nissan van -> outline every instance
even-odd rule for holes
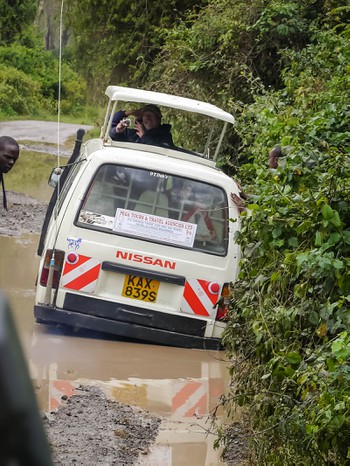
[[[220,349],[232,288],[238,275],[240,252],[235,239],[240,226],[239,210],[231,198],[233,194],[240,196],[240,190],[235,181],[216,166],[227,127],[233,125],[235,117],[216,106],[196,100],[155,92],[110,85],[106,91],[108,102],[105,119],[100,136],[79,144],[65,168],[56,168],[50,181],[56,187],[43,226],[38,252],[41,257],[37,280],[34,313],[36,322],[48,325],[64,324],[78,328],[91,329],[133,339],[157,344],[206,349]],[[196,123],[201,116],[221,127],[217,137],[209,131],[201,149],[193,150],[176,144],[176,133],[174,147],[163,147],[124,141],[114,141],[109,137],[114,113],[123,106],[141,105],[150,104],[159,106],[167,117],[181,111],[184,115],[184,121],[192,121],[185,116],[191,113]]]

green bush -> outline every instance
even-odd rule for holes
[[[241,153],[249,162],[240,169],[239,176],[250,197],[248,208],[242,217],[242,229],[238,238],[243,251],[240,276],[234,290],[233,309],[224,339],[228,354],[236,354],[241,363],[237,372],[232,368],[236,388],[227,399],[228,407],[233,399],[250,408],[252,431],[257,433],[253,441],[258,464],[348,464],[350,453],[348,440],[350,433],[350,223],[350,108],[349,44],[347,39],[330,31],[320,31],[316,43],[299,52],[287,51],[286,58],[290,65],[283,71],[284,89],[257,96],[253,104],[244,108],[240,123]],[[277,169],[269,169],[267,162],[268,151],[276,144],[281,145],[283,154]]]
[[[0,103],[1,113],[8,116],[21,115],[34,115],[38,114],[44,110],[45,106],[41,93],[40,84],[24,73],[12,67],[4,66],[0,70]]]
[[[62,66],[61,102],[61,111],[64,113],[74,115],[79,115],[82,111],[86,104],[86,92],[87,88],[86,81],[74,71],[72,69],[69,65],[64,63]]]
[[[53,114],[57,113],[57,103],[59,92],[59,81],[58,58],[54,53],[46,51],[34,41],[33,47],[29,47],[19,44],[13,44],[7,47],[0,47],[0,61],[3,63],[1,85],[2,114],[10,116],[15,115],[37,115],[48,112]],[[61,72],[61,110],[63,114],[78,115],[86,104],[86,81],[74,71],[70,64],[63,61]]]
[[[24,35],[29,24],[30,26],[35,19],[37,9],[37,2],[30,0],[14,0],[8,1],[0,0],[0,43],[4,43],[9,44],[17,40],[23,33]]]

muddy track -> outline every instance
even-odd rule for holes
[[[5,211],[2,206],[2,191],[0,197],[1,208],[0,225],[0,235],[13,236],[20,236],[29,233],[40,233],[47,207],[47,203],[38,200],[20,193],[9,191],[7,191],[6,194],[8,206],[8,212]]]

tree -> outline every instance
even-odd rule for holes
[[[340,24],[342,14],[346,22],[345,13],[335,7],[344,4],[343,0],[287,0],[238,0],[234,2],[230,0],[212,0],[195,14],[189,13],[186,19],[166,31],[165,42],[161,52],[156,58],[155,65],[151,71],[151,77],[159,87],[173,88],[174,93],[184,90],[189,94],[195,95],[200,92],[207,101],[209,96],[218,103],[222,104],[239,100],[244,104],[252,102],[256,94],[266,88],[274,89],[283,87],[282,71],[287,63],[283,49],[300,51],[308,44],[314,43],[317,38],[317,31],[324,26]]]
[[[9,0],[11,1],[0,0],[0,45],[8,45],[17,39],[26,28],[34,22],[37,10],[37,1],[33,0]]]
[[[130,86],[136,83],[141,85],[146,82],[148,73],[153,64],[154,57],[160,52],[164,42],[164,31],[179,23],[184,16],[187,10],[193,7],[193,3],[189,0],[180,1],[174,0],[165,0],[161,2],[149,2],[145,0],[134,2],[127,0],[122,0],[112,3],[102,0],[73,0],[69,3],[66,15],[73,30],[76,44],[76,50],[75,55],[82,73],[88,78],[91,85],[98,87],[97,93],[101,94],[107,84],[127,82]],[[195,5],[199,9],[205,1]]]

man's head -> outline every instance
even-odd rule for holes
[[[161,121],[162,115],[160,110],[157,106],[152,104],[148,104],[143,107],[142,112],[142,122],[144,126],[147,130],[156,128],[161,125]]]
[[[0,136],[0,173],[6,173],[10,171],[16,162],[19,156],[19,147],[17,142],[12,138],[8,136]]]

